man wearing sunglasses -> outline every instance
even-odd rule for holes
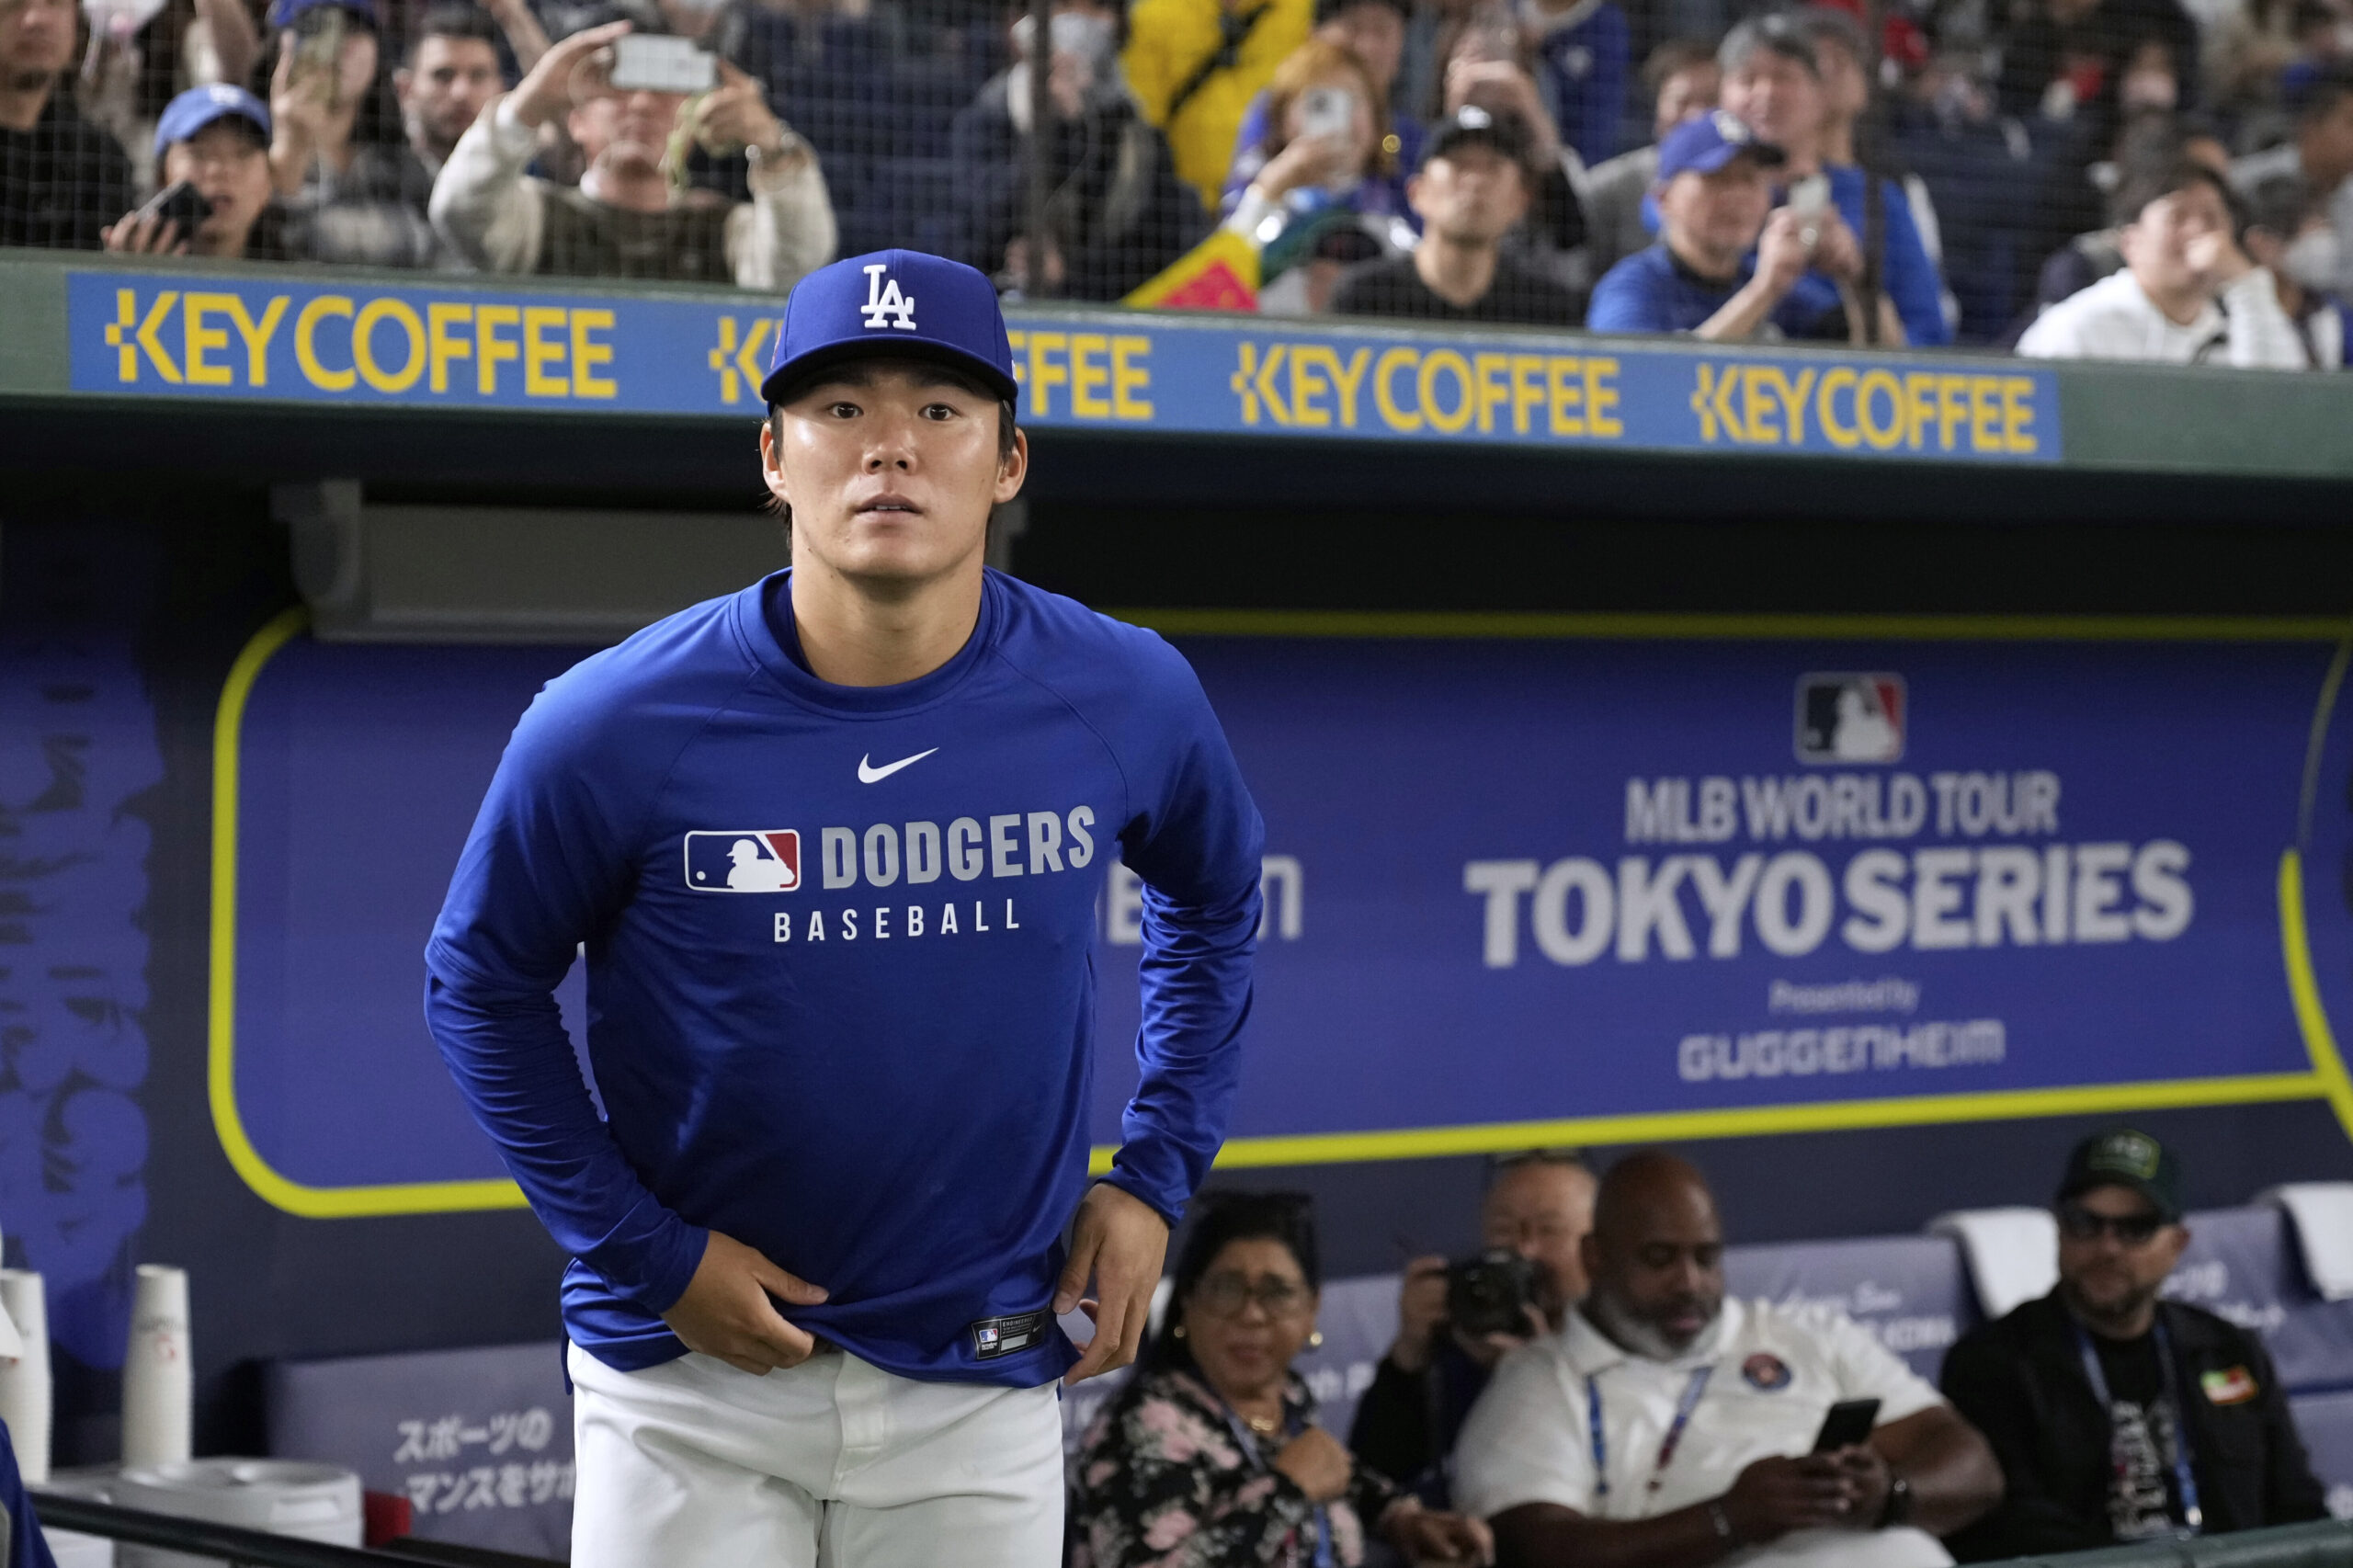
[[[2006,1478],[2005,1501],[1949,1543],[1962,1561],[1992,1560],[2319,1519],[2326,1511],[2270,1360],[2256,1335],[2209,1312],[2159,1296],[2190,1237],[2180,1213],[2177,1157],[2151,1135],[2120,1128],[2086,1140],[2073,1152],[2057,1196],[2059,1282],[2052,1293],[1971,1333],[1949,1352],[1941,1375],[1946,1396],[1992,1443]]]

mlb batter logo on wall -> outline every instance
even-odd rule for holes
[[[1889,673],[1814,673],[1801,676],[1797,688],[1795,748],[1799,761],[1815,764],[1851,763],[1887,764],[1900,761],[1904,751],[1905,688],[1902,676]]]
[[[685,836],[685,881],[689,890],[716,892],[772,892],[796,891],[801,883],[800,841],[797,830],[689,831]]]

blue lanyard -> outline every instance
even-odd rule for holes
[[[1691,1373],[1670,1424],[1661,1442],[1646,1490],[1654,1494],[1662,1488],[1664,1474],[1673,1460],[1687,1427],[1703,1395],[1714,1368],[1712,1364],[1700,1366]],[[1607,1498],[1610,1490],[1608,1474],[1608,1449],[1602,1398],[1596,1375],[1588,1375],[1586,1380],[1589,1429],[1597,1497]]]
[[[1314,1568],[1334,1568],[1334,1548],[1327,1506],[1316,1505],[1313,1515],[1315,1532]],[[1237,1441],[1255,1467],[1263,1471],[1272,1468],[1264,1456],[1256,1437],[1228,1403],[1224,1408],[1224,1415]],[[1297,1436],[1301,1424],[1292,1424],[1288,1436]]]
[[[2156,1317],[2153,1327],[2164,1392],[2172,1408],[2174,1437],[2171,1459],[2185,1525],[2182,1533],[2195,1535],[2202,1531],[2202,1511],[2192,1466],[2188,1408],[2179,1393],[2177,1369],[2162,1316]],[[2113,1420],[2114,1401],[2097,1351],[2086,1330],[2078,1323],[2074,1328],[2086,1375],[2105,1413]]]

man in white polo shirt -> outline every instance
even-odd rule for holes
[[[1706,1179],[1686,1161],[1654,1152],[1622,1159],[1604,1179],[1583,1254],[1591,1292],[1561,1331],[1506,1357],[1468,1422],[1458,1448],[1455,1500],[1464,1511],[1493,1522],[1501,1568],[1695,1568],[1727,1561],[1825,1568],[1930,1568],[1953,1562],[1935,1537],[1966,1525],[1999,1500],[2001,1474],[1983,1437],[1867,1331],[1839,1314],[1724,1300],[1722,1229]],[[1820,1456],[1809,1452],[1832,1404],[1858,1398],[1881,1402],[1870,1438]]]

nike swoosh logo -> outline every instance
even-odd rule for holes
[[[861,783],[868,784],[878,782],[936,753],[939,748],[934,747],[878,767],[873,767],[867,756],[862,756],[858,770],[858,776]]]

